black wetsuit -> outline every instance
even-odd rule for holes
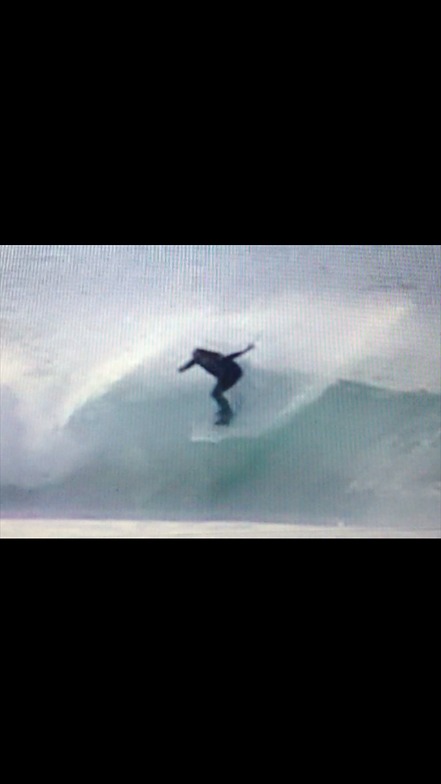
[[[223,394],[230,389],[239,381],[243,374],[242,369],[234,360],[251,350],[254,346],[250,346],[244,351],[238,352],[227,356],[214,352],[198,349],[194,352],[192,360],[178,370],[184,372],[197,364],[209,373],[217,378],[218,382],[211,395],[219,405],[219,418],[216,424],[223,425],[228,425],[233,417],[233,412],[228,402]]]

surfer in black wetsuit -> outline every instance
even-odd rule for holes
[[[193,358],[178,370],[183,373],[197,364],[209,373],[217,378],[218,382],[211,395],[217,403],[219,407],[217,425],[229,425],[233,416],[233,412],[228,402],[223,394],[230,389],[239,381],[243,374],[242,369],[234,360],[254,349],[254,345],[252,343],[243,351],[226,356],[221,354],[200,349],[196,349],[193,353]]]

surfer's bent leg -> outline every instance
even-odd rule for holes
[[[215,399],[219,406],[219,418],[217,424],[229,424],[234,415],[232,410],[228,402],[223,393],[233,387],[239,380],[242,376],[242,371],[240,367],[234,363],[231,363],[225,370],[212,393],[212,397]]]
[[[224,389],[220,381],[216,386],[212,393],[213,398],[217,403],[219,407],[219,418],[218,423],[229,423],[229,422],[233,416],[233,412],[228,402],[223,394]]]
[[[242,369],[234,362],[230,362],[232,363],[228,363],[219,381],[222,387],[222,391],[224,392],[232,388],[239,381],[243,374]]]

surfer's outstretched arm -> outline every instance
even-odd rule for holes
[[[244,351],[234,353],[226,357],[224,358],[228,360],[233,360],[242,356],[255,348],[254,344],[250,344]]]
[[[192,359],[186,364],[178,369],[178,372],[182,373],[188,370],[196,364],[195,360]]]

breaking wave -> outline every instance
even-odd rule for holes
[[[439,352],[438,335],[407,294],[380,291],[363,295],[345,292],[277,291],[265,296],[256,291],[246,303],[218,295],[216,302],[186,298],[182,280],[165,303],[155,296],[147,300],[132,292],[121,300],[113,279],[110,296],[97,308],[97,289],[71,299],[71,306],[62,314],[60,298],[49,298],[29,320],[9,295],[2,317],[1,414],[1,486],[2,514],[11,516],[213,520],[257,520],[308,523],[413,527],[440,529],[441,411],[439,368],[433,359]],[[213,403],[209,397],[212,381],[197,368],[182,377],[175,372],[196,345],[228,353],[246,346],[253,339],[257,349],[241,361],[246,376],[229,396],[237,414],[231,429],[213,427]],[[90,277],[90,269],[82,280],[99,287],[99,275]]]

